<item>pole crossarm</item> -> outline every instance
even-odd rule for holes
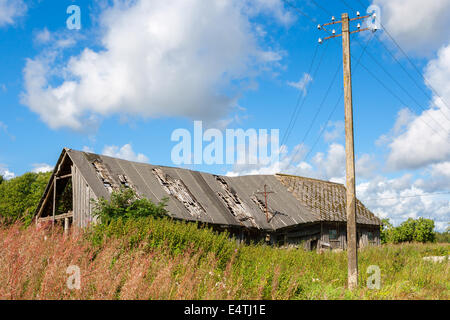
[[[330,31],[325,28],[327,26],[338,24],[342,24],[344,20],[339,20],[341,21],[334,21],[322,24],[321,26],[320,24],[316,27],[320,30],[322,30],[328,33],[332,33],[332,35],[324,38],[319,38],[319,43],[322,43],[323,41],[342,36],[342,32],[341,34],[335,34],[335,30]],[[370,18],[375,16],[372,13],[371,15],[359,16],[354,18],[348,19],[344,22],[347,24],[352,21],[353,21]],[[360,29],[360,25],[359,23],[357,27],[358,29],[353,31],[349,31],[350,34],[356,33],[364,31],[372,31],[372,32],[376,31],[376,29],[366,28]]]

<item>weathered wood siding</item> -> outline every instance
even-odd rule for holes
[[[97,199],[92,190],[87,183],[75,165],[73,165],[72,168],[73,207],[73,225],[77,227],[83,228],[94,222],[94,220],[91,214],[93,207],[91,199]]]

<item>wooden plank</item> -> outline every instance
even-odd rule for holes
[[[73,213],[72,211],[64,214],[56,215],[55,217],[51,216],[46,217],[38,219],[38,222],[42,222],[51,221],[55,220],[55,221],[67,218],[73,217]]]
[[[54,179],[53,188],[53,203],[52,214],[53,220],[55,219],[56,209],[56,179]]]
[[[63,179],[72,177],[72,174],[67,174],[65,175],[56,177],[56,179]]]

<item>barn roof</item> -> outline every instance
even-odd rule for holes
[[[156,202],[169,197],[167,208],[170,216],[178,219],[230,226],[241,226],[272,231],[294,226],[300,224],[324,221],[345,221],[345,189],[343,185],[318,180],[286,175],[257,175],[233,177],[221,176],[186,169],[154,165],[129,161],[102,155],[74,150],[65,148],[63,152],[67,154],[79,170],[97,198],[109,199],[112,190],[116,190],[123,186],[132,188],[141,196]],[[379,225],[381,221],[358,201],[357,208],[357,223]],[[266,184],[268,190],[275,192],[270,194],[268,203],[269,219],[266,218],[263,190]],[[63,158],[62,154],[59,161]]]

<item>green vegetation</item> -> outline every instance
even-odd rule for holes
[[[434,242],[436,236],[434,230],[434,221],[430,219],[420,218],[416,219],[409,218],[409,219],[400,224],[398,227],[394,227],[389,221],[389,219],[382,219],[381,235],[381,239],[382,243],[391,243],[414,242],[419,242],[423,243],[430,242]]]
[[[232,239],[206,228],[197,228],[196,224],[173,221],[169,218],[149,217],[134,219],[117,219],[72,237],[65,237],[62,233],[33,227],[23,228],[19,225],[0,228],[0,299],[450,299],[449,261],[438,263],[422,260],[425,256],[450,255],[450,245],[440,244],[391,244],[359,250],[359,287],[353,291],[346,289],[347,265],[346,252],[310,252],[295,248],[281,249],[260,244],[239,245]],[[68,277],[66,270],[69,265],[79,266],[81,273],[81,290],[69,290],[66,285]],[[371,274],[367,272],[371,265],[379,266],[381,273],[381,289],[368,289],[367,283]]]
[[[150,216],[157,217],[163,217],[167,215],[167,212],[165,208],[168,200],[167,198],[163,199],[160,203],[156,204],[145,198],[139,198],[132,189],[123,189],[119,191],[114,191],[111,195],[110,201],[106,201],[105,199],[100,199],[94,203],[95,207],[93,211],[93,216],[98,217],[102,223],[107,224],[117,219],[122,219],[126,220],[132,218],[141,218]]]
[[[155,205],[150,200],[140,199],[129,189],[113,193],[110,201],[100,200],[96,202],[95,213],[103,222],[87,230],[74,230],[72,236],[65,236],[61,230],[31,227],[23,228],[21,223],[9,224],[15,220],[25,220],[18,215],[0,226],[0,299],[446,299],[450,299],[449,260],[440,263],[424,260],[426,256],[449,256],[450,244],[422,243],[391,243],[359,250],[359,287],[351,292],[346,286],[347,270],[346,252],[311,252],[295,248],[283,249],[260,244],[240,245],[226,233],[219,233],[201,225],[174,220],[167,216],[165,201]],[[383,237],[387,242],[415,241],[428,242],[434,225],[425,219],[411,220],[396,228],[388,225],[386,221]],[[29,176],[16,180],[5,181],[0,184],[1,196],[8,200],[23,179],[37,185],[38,175],[34,180]],[[81,290],[70,290],[67,286],[67,266],[77,265],[81,272]],[[366,272],[374,265],[379,267],[381,272],[381,289],[368,289],[367,283],[371,274]],[[36,206],[40,193],[34,203],[28,202],[26,208]]]
[[[4,224],[10,224],[18,221],[22,221],[26,224],[30,223],[35,210],[44,191],[50,177],[52,173],[31,173],[31,172],[9,180],[5,180],[1,179],[0,188],[0,222]]]
[[[440,232],[436,232],[436,242],[441,243],[450,243],[450,227],[447,227],[446,231],[441,233]],[[449,224],[450,226],[450,223]]]

